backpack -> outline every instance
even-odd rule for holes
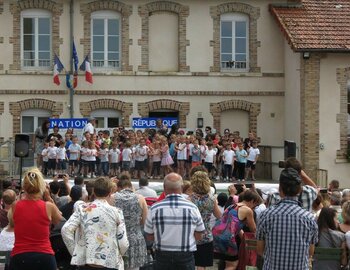
[[[212,229],[214,250],[214,253],[224,254],[230,256],[238,256],[238,245],[236,241],[236,237],[241,229],[240,222],[238,217],[237,206],[235,205],[230,205],[224,212],[221,218],[217,221]]]

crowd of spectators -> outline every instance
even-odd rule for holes
[[[114,177],[98,177],[85,183],[82,177],[76,175],[73,186],[69,186],[69,177],[66,173],[60,180],[57,176],[47,185],[42,174],[38,168],[31,169],[24,173],[21,191],[15,190],[5,181],[1,199],[0,220],[0,251],[8,251],[6,269],[16,270],[57,269],[136,269],[194,269],[203,270],[214,265],[216,258],[219,270],[244,269],[251,266],[266,270],[275,269],[293,270],[320,269],[339,269],[348,265],[347,253],[350,242],[350,193],[348,189],[341,190],[338,181],[332,180],[327,188],[320,189],[302,169],[300,162],[294,158],[288,158],[279,178],[279,192],[264,194],[253,185],[248,189],[244,183],[229,184],[227,192],[217,194],[214,184],[206,167],[201,165],[196,166],[189,172],[188,181],[184,181],[181,175],[173,172],[164,176],[164,192],[158,197],[156,192],[148,187],[148,178],[140,177],[138,190],[134,189],[129,171]],[[313,256],[315,247],[338,248],[342,249],[342,257],[340,261],[320,260]],[[246,248],[252,240],[256,243],[255,248]]]

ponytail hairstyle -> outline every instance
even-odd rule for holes
[[[22,187],[25,192],[29,194],[38,194],[38,193],[42,194],[44,193],[46,188],[46,184],[43,178],[42,174],[38,168],[33,168],[31,169],[30,169],[24,174]]]

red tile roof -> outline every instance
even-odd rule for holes
[[[350,51],[350,0],[302,0],[301,4],[292,6],[284,5],[270,5],[270,11],[276,19],[291,46],[294,51]]]

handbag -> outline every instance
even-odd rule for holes
[[[221,218],[216,223],[212,229],[214,250],[214,253],[222,254],[230,256],[238,256],[238,246],[236,241],[236,237],[240,230],[240,222],[238,218],[237,207],[235,204],[228,207],[224,212]]]

